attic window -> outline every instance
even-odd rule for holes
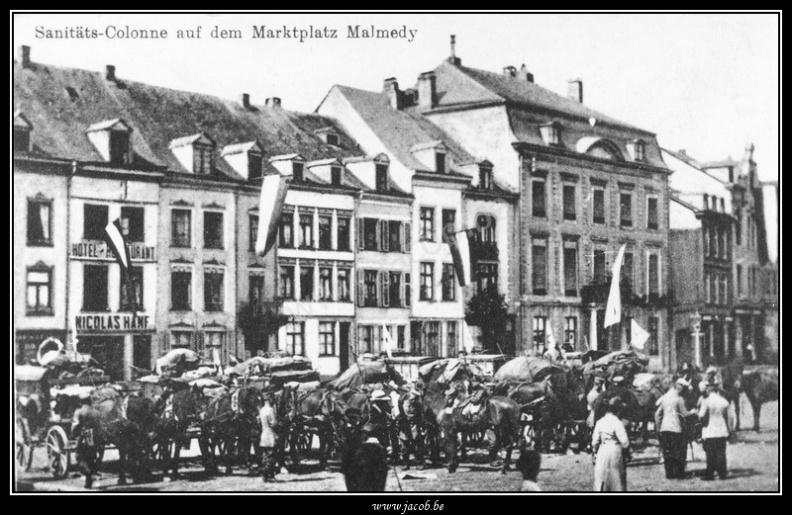
[[[339,137],[338,135],[334,133],[328,132],[326,135],[326,143],[329,145],[335,146],[339,146]]]
[[[109,162],[118,165],[128,164],[130,134],[126,131],[110,130],[109,145]]]
[[[634,140],[628,144],[628,149],[634,161],[638,162],[642,162],[646,160],[646,143],[642,140]]]
[[[493,186],[492,177],[492,167],[483,165],[479,166],[479,188],[483,190],[491,190]]]
[[[337,186],[341,185],[342,170],[341,167],[333,166],[331,169],[331,182],[333,186]]]
[[[389,187],[388,170],[388,164],[379,164],[379,163],[375,165],[376,181],[376,190],[380,192],[388,191]]]
[[[293,162],[292,165],[293,181],[300,182],[304,181],[304,164],[300,162]]]
[[[262,175],[262,154],[258,152],[248,152],[248,178],[251,180],[260,178]]]
[[[435,168],[437,173],[444,174],[446,173],[446,153],[439,150],[435,152]]]
[[[213,167],[213,149],[210,145],[199,143],[195,143],[193,146],[193,173],[208,175],[212,173]]]
[[[560,125],[555,122],[554,122],[540,126],[540,130],[541,134],[544,141],[547,145],[558,146],[560,145]]]
[[[19,127],[15,126],[13,136],[13,146],[14,152],[29,152],[30,148],[30,129],[26,127]]]

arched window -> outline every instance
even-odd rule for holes
[[[623,155],[617,146],[611,141],[601,139],[589,147],[586,152],[589,155],[600,158],[615,160],[623,160]]]
[[[496,219],[494,216],[486,214],[479,214],[477,217],[477,225],[479,232],[480,243],[488,244],[496,244]]]

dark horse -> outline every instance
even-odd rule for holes
[[[208,400],[199,386],[185,386],[176,390],[170,397],[170,403],[166,407],[160,422],[162,428],[160,440],[160,457],[163,463],[165,473],[170,472],[171,479],[177,479],[179,475],[179,462],[182,448],[189,448],[190,441],[189,432],[191,428],[198,428],[208,405]],[[199,432],[198,440],[204,466],[209,470],[210,466],[208,438],[203,432]]]
[[[99,414],[99,440],[102,445],[114,445],[119,453],[119,485],[126,484],[127,467],[131,469],[131,475],[136,482],[145,478],[148,474],[148,463],[152,442],[146,431],[137,423],[127,418],[128,399],[123,396],[111,385],[106,385],[96,389],[92,395],[92,404]]]
[[[506,397],[498,396],[486,397],[477,411],[471,415],[464,412],[464,397],[457,406],[447,407],[446,395],[449,385],[458,390],[463,390],[462,382],[473,378],[473,374],[464,365],[459,368],[451,381],[444,381],[443,374],[448,363],[433,367],[424,378],[425,385],[423,401],[440,429],[448,463],[448,472],[453,472],[457,469],[459,462],[457,454],[458,435],[466,435],[493,430],[495,441],[490,450],[490,457],[494,462],[501,447],[507,450],[502,470],[504,474],[508,471],[514,445],[519,441],[520,425],[520,405]],[[466,397],[465,392],[459,396]]]
[[[778,400],[779,396],[779,378],[778,369],[769,367],[762,367],[755,370],[747,371],[742,374],[741,384],[742,388],[748,398],[751,405],[754,419],[753,431],[759,432],[760,422],[761,407],[762,403],[772,401]]]
[[[208,447],[208,469],[210,473],[214,473],[218,470],[214,460],[214,449],[218,449],[221,460],[226,467],[225,471],[226,475],[231,475],[233,466],[240,457],[249,468],[252,464],[250,458],[251,443],[259,425],[258,418],[259,411],[263,403],[263,396],[260,390],[252,386],[244,385],[209,401],[204,418],[201,423],[201,429],[202,435]]]

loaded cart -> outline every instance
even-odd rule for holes
[[[65,478],[72,462],[71,453],[77,448],[71,434],[72,418],[79,405],[79,397],[91,394],[95,388],[109,381],[107,376],[86,374],[60,379],[53,377],[56,372],[51,368],[28,365],[17,365],[14,370],[15,378],[16,415],[15,420],[15,460],[19,471],[28,471],[31,465],[34,449],[39,446],[46,445],[48,467],[55,478]]]

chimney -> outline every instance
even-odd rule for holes
[[[399,88],[396,78],[386,78],[383,83],[383,92],[387,94],[391,108],[399,111],[403,106],[402,93]]]
[[[105,76],[107,81],[114,82],[116,81],[115,69],[115,65],[106,65],[106,72]]]
[[[525,64],[522,64],[520,70],[515,74],[518,79],[533,83],[534,81],[534,76],[528,70]]]
[[[448,62],[456,66],[461,66],[461,58],[456,57],[455,46],[455,35],[450,35],[450,55],[448,59]]]
[[[583,103],[583,83],[581,79],[573,79],[568,82],[568,98],[580,103]]]
[[[686,149],[679,149],[677,153],[683,156],[687,157],[687,154]]]
[[[503,75],[506,77],[515,77],[517,72],[516,68],[515,67],[510,65],[511,66],[505,66],[503,69]]]
[[[277,97],[270,97],[272,98],[267,98],[265,102],[266,106],[272,108],[280,108],[281,106],[281,98]]]
[[[18,50],[18,59],[20,63],[23,68],[30,68],[31,66],[30,53],[31,47],[26,45],[21,45]]]
[[[433,71],[420,73],[418,80],[418,102],[420,108],[429,109],[433,108],[437,105],[436,90],[436,77]]]
[[[248,110],[251,108],[250,99],[250,95],[247,93],[242,93],[240,98],[240,102],[244,109]]]

